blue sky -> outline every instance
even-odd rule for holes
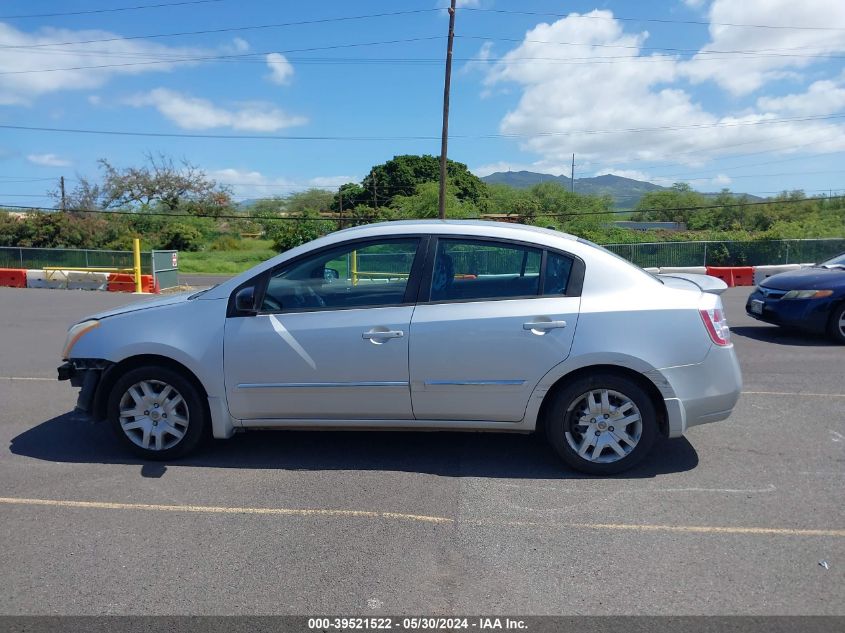
[[[123,167],[140,163],[146,151],[186,159],[232,187],[237,198],[289,193],[313,185],[329,187],[360,178],[374,165],[402,153],[439,153],[446,16],[438,0],[382,2],[215,0],[144,9],[33,17],[37,14],[80,12],[179,1],[162,0],[55,2],[6,0],[0,9],[0,125],[46,128],[176,134],[249,135],[252,139],[167,138],[0,129],[0,204],[47,204],[44,192],[60,177],[95,176],[98,157]],[[762,195],[800,187],[811,193],[845,190],[842,157],[845,147],[845,3],[829,0],[669,0],[661,2],[555,2],[548,0],[461,0],[457,14],[449,155],[481,175],[508,168],[568,174],[571,154],[576,153],[576,177],[612,173],[665,184],[684,179],[703,192],[728,188]],[[398,12],[402,14],[344,20],[338,18]],[[304,136],[312,139],[279,139],[272,136]]]

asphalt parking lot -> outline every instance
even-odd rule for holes
[[[749,288],[729,289],[724,298],[745,380],[744,395],[730,420],[692,429],[686,438],[661,442],[644,465],[613,479],[589,478],[564,469],[538,439],[530,436],[432,433],[374,433],[258,432],[212,443],[202,454],[176,463],[148,464],[123,454],[107,430],[72,413],[76,392],[54,378],[66,326],[87,314],[137,300],[129,294],[0,288],[0,570],[0,614],[599,614],[845,614],[845,380],[845,349],[821,338],[797,336],[747,318],[742,307]]]

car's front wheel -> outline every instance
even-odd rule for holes
[[[108,405],[109,420],[117,437],[129,450],[146,459],[163,460],[181,457],[194,449],[203,437],[206,421],[206,414],[201,395],[193,383],[178,372],[166,367],[144,366],[129,371],[116,381],[110,394]]]
[[[828,330],[830,336],[836,341],[842,344],[845,344],[845,302],[843,302],[833,310],[830,318]]]
[[[610,373],[602,373],[578,379],[558,390],[546,414],[545,429],[548,440],[559,455],[572,468],[589,474],[604,475],[619,473],[636,465],[651,449],[657,434],[656,410],[648,393],[633,380]]]

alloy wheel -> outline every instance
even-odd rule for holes
[[[154,451],[163,451],[174,447],[182,440],[187,431],[189,423],[189,410],[183,397],[174,387],[164,382],[155,380],[143,380],[128,388],[121,398],[119,405],[119,418],[120,426],[128,438],[136,445],[144,449]]]
[[[636,447],[642,435],[643,425],[640,412],[636,405],[630,398],[619,392],[607,389],[593,389],[575,398],[567,410],[565,422],[565,438],[569,445],[581,458],[594,463],[612,463],[627,457]]]

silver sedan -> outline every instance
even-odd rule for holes
[[[742,379],[719,295],[725,284],[701,275],[654,276],[589,242],[556,231],[504,223],[447,221],[412,221],[376,224],[339,231],[289,251],[209,290],[137,303],[90,317],[70,327],[58,376],[81,388],[77,408],[108,422],[125,447],[148,459],[172,459],[196,449],[204,437],[228,438],[237,432],[269,428],[401,429],[543,432],[556,452],[571,467],[591,474],[613,474],[635,465],[648,453],[658,434],[678,438],[691,426],[728,418],[739,396]]]

